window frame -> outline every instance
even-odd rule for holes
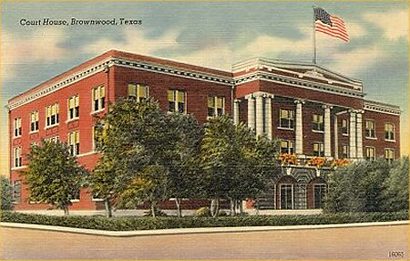
[[[315,113],[313,114],[312,115],[312,131],[315,132],[323,133],[324,131],[324,116],[323,114],[319,114]],[[320,120],[321,118],[321,122]]]
[[[16,147],[14,147],[13,152],[13,168],[17,168],[22,167],[22,147],[20,146]]]
[[[208,107],[207,117],[210,118],[225,115],[225,100],[226,102],[225,96],[207,96],[207,109]],[[212,100],[212,104],[210,107],[210,100]],[[219,103],[221,104],[219,107]],[[221,110],[221,112],[218,111]],[[212,112],[212,113],[209,112],[213,111]]]
[[[280,143],[280,149],[281,153],[293,154],[295,153],[295,149],[294,142],[293,140],[281,140]],[[281,146],[285,143],[286,143],[286,147]]]
[[[138,101],[136,102],[140,102],[149,98],[149,86],[146,85],[141,83],[128,83],[127,88],[127,97],[130,98],[134,98]],[[145,96],[139,94],[142,92],[142,89],[145,95]],[[130,88],[134,88],[134,90],[133,91],[129,91],[133,89]]]
[[[31,112],[29,118],[30,116],[30,132],[28,133],[35,133],[39,131],[39,111],[37,110]],[[34,122],[33,120],[34,117]]]
[[[376,158],[376,148],[373,146],[366,146],[365,149],[365,159],[368,160],[375,160]],[[370,157],[368,152],[370,151],[373,151],[373,155],[374,156]]]
[[[13,130],[14,130],[13,134],[13,138],[18,138],[22,136],[22,118],[20,117],[16,117],[15,119],[14,117],[13,126]]]
[[[78,120],[79,118],[79,113],[80,105],[79,96],[78,94],[72,96],[67,99],[67,122],[69,121]],[[73,99],[73,107],[71,106],[71,102]]]
[[[67,143],[69,147],[70,155],[73,156],[78,156],[80,153],[80,140],[79,131],[77,130],[68,133],[68,139]]]
[[[341,133],[342,135],[347,136],[349,135],[349,124],[350,126],[348,119],[341,119],[341,127],[340,125]],[[346,122],[346,126],[344,128],[343,124],[344,126],[344,122]]]
[[[384,158],[389,162],[387,163],[392,163],[395,159],[395,149],[391,148],[385,148],[384,151]],[[390,157],[390,153],[388,155],[387,152],[389,152],[393,153],[391,154],[392,158],[388,157],[389,155]]]
[[[187,91],[178,89],[168,89],[167,91],[168,111],[166,112],[171,113],[178,113],[187,114]],[[183,102],[180,101],[180,94],[184,95],[183,96]],[[183,106],[183,111],[180,111],[180,107],[181,103]],[[170,93],[172,93],[172,100],[170,100]],[[173,103],[173,106],[171,106],[171,103]],[[173,109],[170,108],[173,107]]]
[[[324,143],[322,142],[313,142],[312,145],[313,148],[312,151],[313,156],[318,157],[324,157]],[[318,145],[318,149],[320,150],[316,151],[319,153],[316,153],[315,149],[315,145]]]
[[[395,125],[393,123],[387,122],[386,124],[385,122],[384,135],[385,141],[388,141],[395,142]],[[392,130],[390,131],[387,130],[387,126],[389,125],[392,126]]]
[[[46,115],[45,120],[45,128],[51,128],[59,125],[59,102],[58,104],[57,102],[50,105],[46,106],[45,111]],[[53,110],[55,110],[55,112],[53,115]],[[54,119],[54,123],[52,123],[53,119]]]
[[[92,102],[92,113],[96,113],[101,112],[105,110],[106,104],[105,97],[106,99],[106,93],[105,86],[103,85],[99,85],[93,88],[92,89],[92,96],[91,94]]]
[[[365,122],[365,138],[370,139],[377,139],[376,134],[376,121],[372,119],[366,119]],[[368,123],[372,123],[372,128],[370,128],[368,127]]]
[[[294,209],[295,197],[294,184],[292,183],[280,183],[279,186],[279,200],[280,208],[281,210],[286,209]],[[283,207],[282,202],[283,195],[282,194],[282,187],[287,187],[288,189],[290,185],[291,199],[291,204],[290,208],[288,208],[288,204],[286,199],[285,198],[286,208]],[[286,192],[286,198],[288,198],[288,194]]]
[[[280,108],[279,111],[279,125],[278,127],[279,129],[294,130],[295,126],[295,111],[294,109],[290,109]],[[281,113],[286,111],[287,115],[288,114],[287,118],[283,118]],[[284,121],[286,122],[283,122]],[[286,123],[288,124],[285,124]]]

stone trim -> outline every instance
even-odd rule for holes
[[[388,104],[374,101],[365,100],[364,103],[364,110],[371,111],[379,112],[393,115],[400,115],[401,113],[400,107],[398,106]]]
[[[255,72],[248,75],[236,77],[234,79],[236,85],[242,84],[256,80],[261,80],[283,84],[306,89],[324,92],[339,95],[357,98],[364,98],[364,93],[360,91],[352,90],[341,87],[333,86],[329,84],[323,84],[317,83],[310,81],[293,78],[272,73],[263,72]]]

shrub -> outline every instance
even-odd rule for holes
[[[174,217],[159,217],[155,218],[149,217],[120,217],[108,218],[101,216],[52,216],[29,214],[25,214],[8,211],[0,212],[0,220],[3,222],[8,222],[49,225],[104,230],[121,231],[157,229],[180,228],[209,227],[226,227],[249,226],[273,226],[296,225],[338,224],[345,223],[378,222],[402,220],[408,220],[408,212],[396,212],[354,213],[346,213],[307,215],[259,216],[238,216],[236,217],[226,216],[214,218],[210,217],[184,217],[180,218]]]
[[[1,201],[1,209],[4,210],[10,210],[13,208],[12,197],[12,187],[8,178],[1,176],[0,179],[0,188],[2,196]]]

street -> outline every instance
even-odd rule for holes
[[[389,259],[408,258],[408,225],[390,226],[342,228],[330,228],[295,230],[229,233],[189,234],[155,236],[119,237],[96,236],[15,228],[0,228],[0,235],[2,239],[2,249],[0,259]]]

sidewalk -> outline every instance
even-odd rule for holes
[[[131,231],[112,231],[88,229],[54,226],[31,224],[0,222],[0,227],[11,228],[16,228],[40,230],[71,233],[102,236],[119,237],[151,236],[162,235],[192,234],[215,233],[227,233],[250,232],[264,231],[287,230],[303,230],[314,229],[337,228],[363,227],[384,226],[391,226],[409,224],[408,220],[403,221],[379,222],[354,223],[344,224],[309,225],[279,226],[265,226],[243,227],[213,227],[191,228],[164,229]]]

